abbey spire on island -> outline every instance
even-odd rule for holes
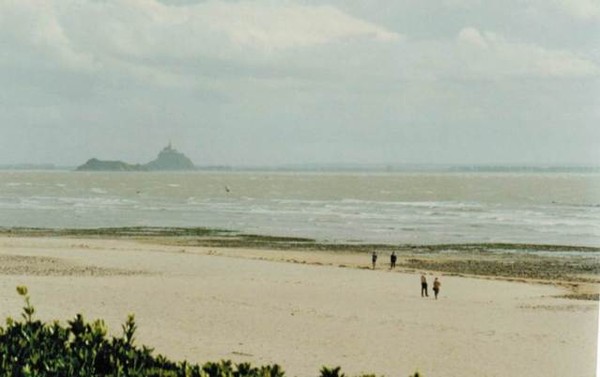
[[[120,161],[99,160],[95,158],[90,159],[84,164],[77,167],[76,171],[172,171],[195,170],[196,168],[192,161],[184,154],[173,148],[171,141],[158,155],[157,158],[145,164],[130,164]]]

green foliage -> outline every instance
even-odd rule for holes
[[[325,366],[323,366],[320,371],[320,376],[318,377],[346,377],[346,375],[345,374],[341,372],[341,367],[329,368]],[[364,374],[362,375],[356,377],[378,377],[374,374]],[[418,373],[417,371],[414,375],[408,376],[409,377],[425,377]]]
[[[7,317],[5,329],[0,326],[0,376],[25,377],[225,377],[284,377],[284,370],[278,364],[255,367],[248,363],[235,364],[230,361],[208,362],[202,365],[171,361],[162,355],[153,355],[153,349],[144,346],[138,347],[135,343],[136,322],[133,315],[129,315],[122,327],[122,336],[107,337],[107,328],[102,319],[87,323],[80,313],[64,327],[59,322],[45,323],[34,319],[35,310],[30,301],[27,288],[20,285],[16,290],[25,300],[21,322]],[[333,368],[322,367],[319,377],[345,377],[339,367]],[[370,374],[361,377],[375,377]],[[422,377],[417,373],[412,377]]]
[[[330,368],[323,366],[320,371],[320,377],[346,377],[344,376],[346,375],[341,372],[341,367]]]

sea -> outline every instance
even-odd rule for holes
[[[600,173],[478,172],[314,172],[244,171],[150,172],[6,171],[0,171],[0,227],[86,228],[139,226],[146,227],[209,227],[262,235],[304,237],[326,242],[405,244],[475,243],[501,242],[584,246],[600,246]]]

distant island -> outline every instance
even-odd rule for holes
[[[120,161],[115,161],[99,160],[95,158],[90,159],[84,164],[77,167],[76,171],[169,171],[195,170],[196,168],[192,161],[186,156],[172,147],[170,142],[158,155],[156,159],[146,164],[130,164]]]

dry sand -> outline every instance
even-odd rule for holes
[[[260,364],[277,362],[292,376],[316,376],[321,365],[340,366],[348,374],[370,372],[392,376],[406,376],[418,370],[427,377],[452,376],[594,376],[598,320],[598,302],[557,298],[568,292],[558,286],[441,275],[442,288],[439,300],[420,298],[419,274],[394,271],[338,267],[369,265],[370,256],[359,254],[177,247],[120,240],[0,237],[0,317],[19,316],[22,302],[15,292],[16,285],[28,285],[39,318],[65,321],[80,312],[88,319],[104,318],[112,331],[118,332],[128,313],[135,313],[139,328],[137,340],[172,358],[200,362],[229,359]],[[272,259],[282,259],[296,263],[277,262]]]

